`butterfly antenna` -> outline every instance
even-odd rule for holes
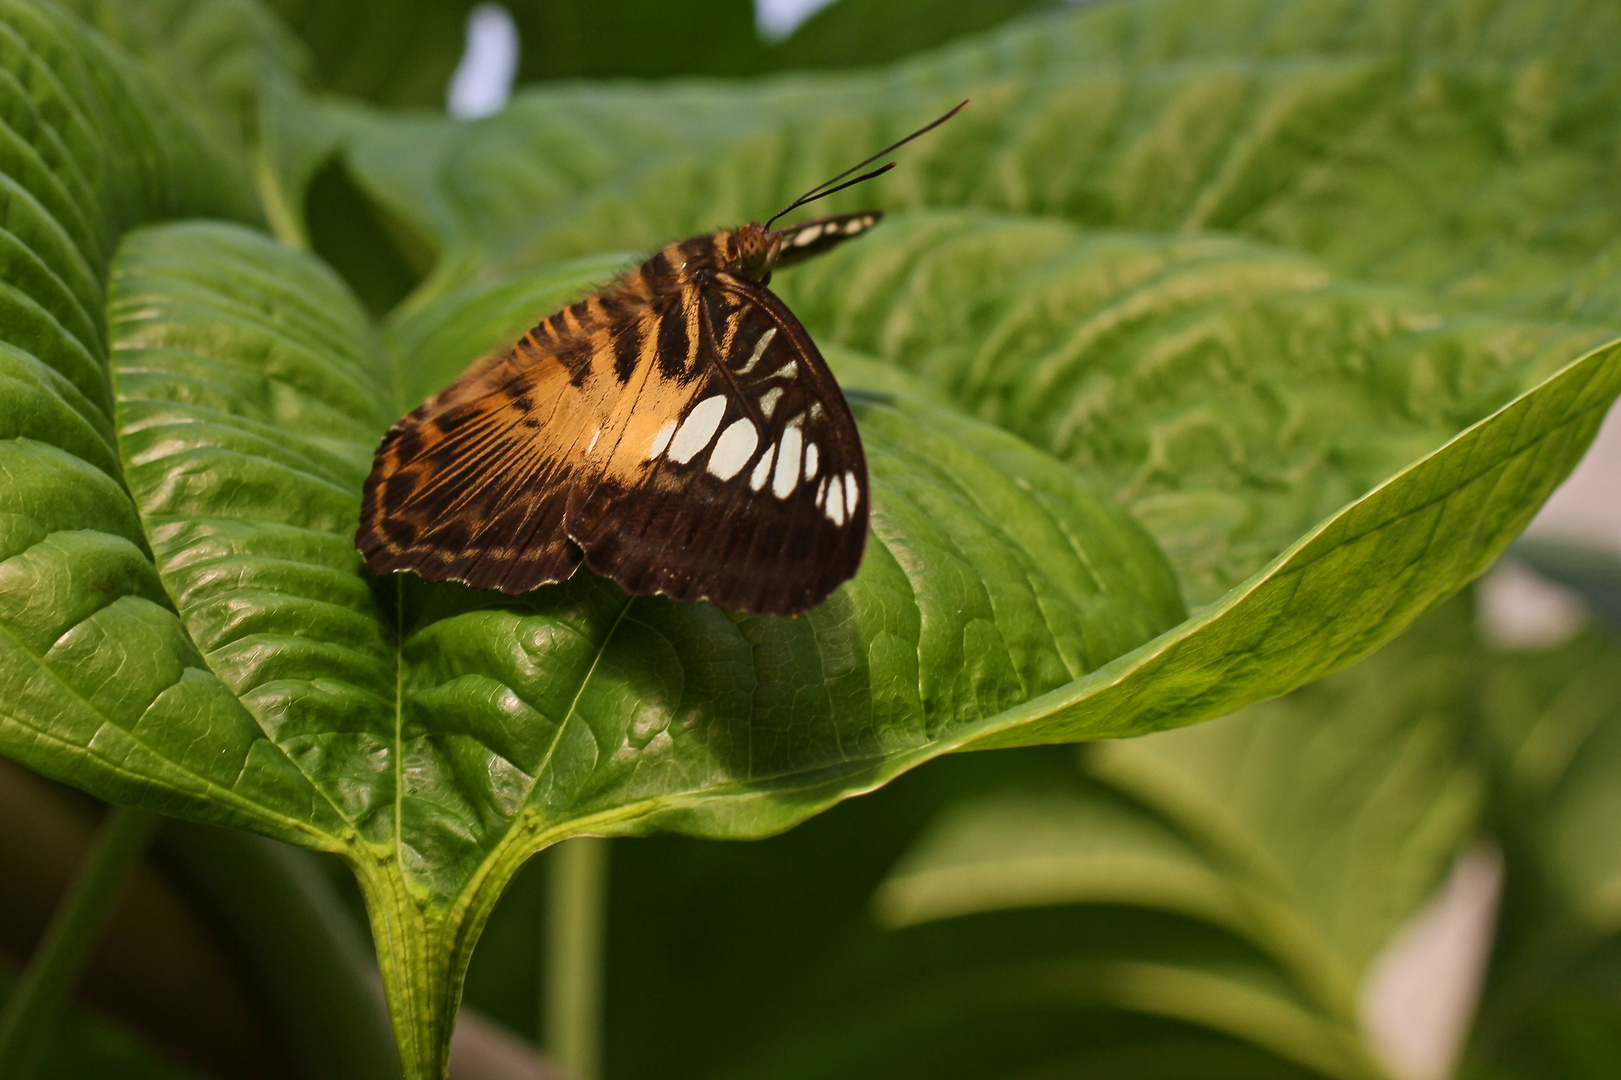
[[[773,215],[765,224],[766,229],[777,219],[806,204],[878,176],[895,167],[893,162],[843,183],[838,183],[866,166],[946,122],[962,110],[970,102],[966,100],[945,114],[834,177],[814,187]]]

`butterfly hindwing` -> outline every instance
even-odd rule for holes
[[[826,364],[798,321],[769,290],[745,278],[719,272],[706,274],[682,291],[680,308],[693,334],[694,361],[687,379],[672,387],[651,379],[626,409],[642,423],[611,422],[610,429],[623,432],[596,483],[575,487],[567,510],[568,534],[583,550],[587,565],[635,592],[652,592],[766,613],[795,613],[818,603],[855,572],[865,548],[868,517],[867,471],[855,423]]]

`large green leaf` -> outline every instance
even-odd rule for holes
[[[773,831],[892,770],[892,758],[1099,666],[1183,616],[1170,568],[1132,520],[1089,494],[1066,469],[1007,435],[937,410],[902,404],[861,409],[874,482],[875,538],[862,574],[829,605],[800,620],[735,619],[707,606],[636,600],[588,577],[517,602],[452,588],[421,590],[367,581],[351,544],[361,483],[379,432],[399,410],[381,343],[342,284],[321,266],[243,230],[180,226],[139,234],[122,247],[110,298],[122,461],[165,590],[232,706],[191,727],[172,722],[159,745],[194,778],[165,777],[190,816],[262,815],[259,830],[346,853],[367,887],[396,1006],[420,1026],[407,1034],[428,1039],[450,1019],[456,981],[479,922],[522,857],[570,831],[629,831],[659,824],[724,834]],[[401,355],[401,372],[443,367],[430,348]],[[431,1069],[441,1046],[405,1046],[406,1059]],[[506,294],[529,309],[536,292]]]
[[[890,223],[885,246],[853,246],[808,268],[784,288],[791,304],[829,340],[892,359],[930,386],[1107,484],[1155,534],[1177,566],[1186,592],[1196,603],[1216,600],[1329,514],[1580,353],[1611,338],[1609,329],[1495,319],[1419,294],[1336,281],[1320,264],[1294,253],[1224,238],[1083,232],[1052,218],[961,213],[910,215]]]
[[[0,350],[4,442],[0,442],[4,619],[0,667],[7,702],[0,728],[9,755],[36,758],[57,753],[64,737],[82,744],[95,738],[104,715],[162,726],[167,711],[197,714],[225,695],[192,650],[152,570],[138,519],[120,480],[103,324],[105,267],[120,232],[138,222],[178,214],[248,215],[247,191],[228,160],[216,154],[182,106],[131,62],[53,8],[12,1],[0,7],[0,117],[0,158],[7,211],[0,247],[4,252],[4,343]],[[140,741],[110,739],[105,732],[97,748],[117,770],[144,758]],[[131,771],[121,785],[128,797],[165,803],[161,787]],[[56,775],[73,778],[79,770],[64,758]],[[61,675],[48,674],[39,659],[48,653]]]
[[[1060,19],[1041,18],[870,74],[775,79],[732,88],[712,83],[653,87],[581,84],[525,91],[502,116],[425,139],[416,119],[356,133],[352,163],[363,186],[438,245],[446,279],[609,249],[646,249],[678,235],[759,217],[960,99],[974,99],[960,119],[906,151],[904,166],[868,187],[835,197],[832,206],[970,206],[1063,218],[1084,226],[1182,232],[1225,230],[1321,255],[1334,270],[1369,281],[1410,285],[1532,314],[1621,316],[1616,237],[1621,229],[1621,181],[1611,167],[1621,89],[1611,42],[1621,31],[1621,12],[1608,0],[1402,0],[1145,0],[1088,4]]]

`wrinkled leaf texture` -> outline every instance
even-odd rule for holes
[[[762,88],[572,89],[533,95],[496,121],[458,128],[330,109],[354,178],[439,251],[434,277],[382,328],[326,266],[240,225],[181,223],[119,236],[145,219],[253,216],[240,160],[218,155],[182,97],[49,7],[4,4],[7,334],[0,562],[0,748],[23,763],[103,796],[344,853],[366,889],[408,1071],[439,1070],[465,958],[498,891],[527,854],[566,834],[671,828],[719,837],[770,833],[948,749],[1142,733],[1215,715],[1321,675],[1373,648],[1489,563],[1574,463],[1621,386],[1621,364],[1602,324],[1571,321],[1603,296],[1598,246],[1560,235],[1565,263],[1487,221],[1466,255],[1421,228],[1386,250],[1392,283],[1334,245],[1369,242],[1366,206],[1401,203],[1378,189],[1383,158],[1347,179],[1319,159],[1367,151],[1366,116],[1399,129],[1436,79],[1421,59],[1323,60],[1242,55],[1319,4],[1196,6],[1224,60],[1165,60],[1152,41],[1196,14],[1187,3],[1113,4],[876,75],[771,81]],[[885,235],[781,283],[849,383],[884,389],[859,408],[874,475],[874,541],[860,577],[800,620],[759,619],[624,594],[589,576],[518,600],[364,576],[351,544],[361,480],[380,430],[463,364],[618,262],[603,256],[746,215],[967,86],[982,104],[871,197],[901,208]],[[1520,100],[1485,91],[1522,77],[1486,36],[1457,34],[1433,65],[1468,69],[1475,120]],[[1436,0],[1358,37],[1374,6],[1342,5],[1340,43],[1443,40],[1468,14]],[[1112,172],[1086,160],[1073,123],[1113,86]],[[1276,220],[1322,241],[1306,255],[1278,248],[1279,235],[1199,236]],[[1537,99],[1605,113],[1597,75]],[[1501,303],[1539,266],[1564,296]],[[1304,137],[1325,114],[1355,129],[1331,147]],[[1615,181],[1595,166],[1559,180],[1582,196]],[[1542,45],[1593,50],[1592,33],[1543,38]],[[1206,122],[1226,86],[1232,123]],[[1464,178],[1489,188],[1504,177],[1482,165]],[[1613,208],[1586,200],[1594,236]]]

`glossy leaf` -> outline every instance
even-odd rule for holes
[[[4,612],[0,667],[7,702],[0,726],[5,753],[69,780],[96,772],[106,779],[102,793],[163,808],[173,803],[165,781],[191,782],[184,763],[156,763],[136,735],[142,724],[161,726],[170,715],[200,717],[237,708],[188,642],[153,571],[137,514],[121,484],[103,326],[104,270],[119,233],[138,222],[180,213],[228,216],[250,214],[246,191],[229,159],[216,153],[178,99],[55,8],[14,2],[0,6],[0,48],[6,56],[0,86],[0,152],[9,208],[4,243],[3,417],[0,594]]]
[[[829,605],[801,620],[731,619],[707,607],[627,598],[589,578],[515,602],[455,589],[368,585],[349,540],[374,438],[391,415],[389,353],[433,382],[562,280],[486,292],[466,301],[491,330],[436,333],[428,310],[387,349],[330,271],[241,230],[180,225],[134,236],[119,254],[111,303],[122,462],[163,584],[208,666],[240,704],[234,722],[215,715],[201,731],[171,721],[172,757],[233,771],[236,812],[265,815],[259,829],[345,852],[367,889],[397,1016],[409,1018],[401,1056],[432,1068],[474,930],[523,856],[571,831],[637,831],[656,825],[725,836],[766,833],[980,732],[998,734],[1047,687],[1084,702],[1090,672],[1181,617],[1170,570],[1130,519],[1089,497],[1066,469],[1007,436],[924,405],[863,405],[860,418],[874,465],[876,541],[861,575]],[[1512,427],[1522,455],[1564,424],[1591,435],[1579,391],[1615,365],[1600,351],[1421,463],[1348,513],[1397,519],[1409,487],[1443,498],[1453,455],[1502,470],[1497,430]],[[1256,666],[1246,682],[1225,662],[1190,665],[1183,657],[1231,635],[1296,569],[1287,555],[1275,571],[1137,656],[1132,679],[1090,677],[1144,716],[1153,672],[1216,686],[1231,701],[1299,674]],[[1391,610],[1376,603],[1331,627],[1330,651],[1294,648],[1302,663],[1333,664],[1358,634],[1389,632]],[[1073,704],[1039,723],[1092,719]],[[1333,550],[1333,524],[1313,540]],[[1415,577],[1439,576],[1420,559]]]

